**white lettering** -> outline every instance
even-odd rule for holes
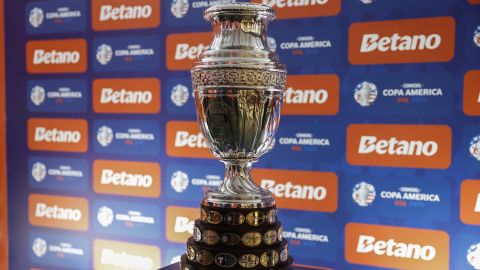
[[[102,171],[100,183],[104,185],[110,185],[118,186],[133,187],[148,188],[152,186],[153,182],[153,177],[147,174],[143,175],[144,174],[135,174],[127,173],[126,171],[116,172],[110,169],[103,169]]]
[[[276,183],[275,180],[266,179],[262,179],[261,183],[261,187],[270,191],[275,197],[282,198],[287,198],[307,200],[313,200],[320,201],[324,200],[327,196],[327,191],[325,187],[321,186],[295,185],[290,182],[284,184]]]
[[[376,50],[383,52],[392,51],[402,51],[431,50],[437,49],[441,44],[442,39],[440,35],[436,34],[431,34],[427,36],[423,35],[415,35],[411,36],[407,35],[401,36],[397,33],[395,33],[391,36],[385,36],[381,37],[377,34],[364,34],[362,40],[360,51],[364,53],[372,52]]]
[[[436,249],[432,246],[428,245],[422,246],[418,244],[407,244],[399,242],[397,243],[394,239],[390,239],[387,241],[378,240],[376,241],[375,237],[366,235],[360,235],[356,251],[359,253],[370,253],[372,252],[380,256],[384,255],[390,257],[396,257],[408,259],[422,260],[426,261],[430,261],[434,259],[436,255]]]
[[[76,51],[58,51],[56,50],[46,51],[42,49],[37,49],[34,51],[33,64],[35,65],[46,64],[44,65],[57,64],[77,64],[80,60],[80,52]]]
[[[46,141],[44,142],[63,143],[79,143],[81,139],[81,134],[79,131],[61,130],[54,128],[50,130],[44,127],[36,127],[35,130],[34,140],[35,142],[39,142]]]
[[[114,7],[110,5],[102,5],[100,11],[100,15],[99,20],[102,21],[113,20],[111,21],[122,20],[145,19],[149,18],[152,14],[152,7],[149,5],[139,6],[141,5],[133,6],[129,6],[121,5],[118,7]]]
[[[419,156],[423,155],[428,156],[432,156],[436,154],[438,150],[438,144],[434,141],[429,141],[425,142],[419,141],[415,141],[397,140],[394,136],[388,140],[378,140],[377,142],[377,137],[373,136],[361,136],[358,151],[359,154],[369,154],[375,152],[380,155],[388,154],[389,155],[405,155],[410,156],[414,155]]]
[[[48,206],[47,204],[43,203],[38,203],[36,204],[35,213],[35,217],[60,220],[75,221],[77,222],[81,220],[82,216],[82,212],[78,209],[64,208],[57,206],[59,205]]]
[[[153,96],[150,91],[131,90],[121,89],[116,91],[110,88],[102,88],[101,92],[100,103],[105,104],[111,103],[114,104],[148,104],[152,102]]]

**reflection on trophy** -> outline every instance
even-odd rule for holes
[[[186,253],[182,258],[181,264],[182,270],[231,268],[236,269],[271,269],[287,267],[294,261],[288,255],[287,241],[282,238],[282,226],[277,220],[277,211],[275,202],[270,192],[261,188],[254,182],[250,173],[252,164],[262,155],[269,150],[280,120],[280,108],[285,87],[286,70],[278,61],[278,56],[268,48],[266,29],[268,22],[274,19],[275,14],[271,7],[248,3],[240,3],[211,7],[205,11],[204,17],[212,23],[214,38],[209,49],[200,55],[199,61],[192,68],[192,83],[194,91],[197,113],[201,129],[213,154],[225,164],[226,170],[224,181],[217,189],[206,193],[201,204],[200,219],[195,222],[193,237],[188,240]]]

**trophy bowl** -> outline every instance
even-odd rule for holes
[[[277,55],[268,48],[266,31],[268,23],[275,17],[274,11],[268,6],[246,3],[215,6],[206,10],[204,17],[212,23],[214,37],[209,49],[202,53],[192,69],[192,78],[198,121],[212,153],[226,165],[225,179],[218,189],[208,192],[203,200],[204,204],[228,207],[239,205],[246,207],[264,207],[273,205],[274,201],[269,191],[260,188],[253,180],[250,173],[252,163],[269,150],[278,127],[286,74],[285,67],[279,63]]]

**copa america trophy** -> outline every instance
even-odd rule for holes
[[[280,118],[280,112],[286,77],[286,69],[278,60],[278,56],[270,50],[267,44],[267,24],[276,17],[274,10],[267,6],[248,3],[213,6],[205,11],[204,18],[212,23],[214,37],[209,49],[202,53],[192,69],[192,83],[194,91],[198,121],[212,153],[226,165],[225,180],[216,190],[207,192],[202,200],[200,219],[195,221],[194,234],[188,240],[186,254],[182,256],[181,266],[182,270],[206,269],[276,269],[288,267],[294,261],[288,254],[287,240],[282,239],[282,226],[277,220],[277,209],[271,193],[259,187],[253,180],[251,174],[251,167],[254,162],[271,148]]]

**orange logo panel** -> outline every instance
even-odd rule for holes
[[[199,124],[195,121],[170,121],[167,123],[166,134],[166,147],[167,155],[174,157],[208,158],[214,158],[208,147],[204,136],[199,129]]]
[[[455,20],[451,17],[436,17],[434,18],[408,19],[373,22],[369,22],[353,23],[349,29],[349,60],[351,64],[374,64],[397,63],[438,62],[447,62],[453,59],[454,55],[455,37]]]
[[[139,197],[156,198],[160,196],[160,166],[158,163],[121,161],[95,160],[93,164],[93,187],[95,192],[105,194],[131,196]]]
[[[29,223],[34,226],[36,226],[81,231],[87,231],[89,224],[89,210],[88,201],[84,198],[59,196],[36,194],[30,194],[28,200],[28,213]]]
[[[480,4],[480,0],[468,0],[469,3],[475,5],[476,5]]]
[[[452,132],[449,126],[443,125],[404,125],[360,124],[351,124],[347,129],[347,161],[353,165],[380,166],[401,167],[447,169],[451,163]]]
[[[99,239],[95,239],[93,244],[94,262],[94,268],[104,270],[133,269],[158,269],[160,266],[160,259],[161,257],[159,248],[155,246],[124,242]]]
[[[476,225],[480,225],[480,180],[466,180],[461,183],[460,204],[460,218],[465,224]]]
[[[472,70],[465,73],[464,78],[464,85],[463,106],[463,110],[466,115],[473,116],[480,116],[480,70]]]
[[[331,74],[326,75],[293,75],[287,76],[286,91],[284,95],[284,101],[282,109],[282,115],[334,115],[338,113],[339,107],[339,79],[337,75]]]
[[[157,27],[160,23],[160,0],[92,0],[92,28],[97,31],[127,29],[148,28]]]
[[[193,232],[194,224],[195,220],[199,218],[200,213],[198,208],[180,207],[172,206],[166,207],[166,237],[168,241],[180,243],[185,243],[190,236],[192,236]]]
[[[304,18],[311,17],[332,16],[336,15],[340,12],[341,8],[341,0],[307,0],[303,1],[281,0],[252,0],[252,2],[259,3],[270,6],[276,11],[276,15],[278,19]]]
[[[93,110],[97,113],[117,113],[134,114],[138,113],[153,114],[160,112],[160,83],[158,79],[154,78],[136,78],[134,79],[97,79],[93,81]]]
[[[200,33],[193,33],[171,34],[167,36],[166,43],[166,57],[167,61],[166,65],[169,70],[190,70],[194,62],[197,61],[199,54],[208,48],[211,42],[212,38],[212,34],[208,32],[204,32]]]
[[[336,212],[338,204],[338,179],[336,173],[326,172],[304,171],[265,169],[252,169],[252,175],[256,182],[263,188],[271,191],[276,201],[278,207],[288,209],[325,212]]]
[[[358,264],[399,269],[420,270],[432,269],[439,270],[449,270],[449,236],[446,232],[433,230],[405,228],[389,226],[371,225],[355,223],[350,223],[346,225],[345,238],[345,257],[347,261],[354,264]]]
[[[28,73],[78,73],[85,72],[87,68],[87,47],[85,39],[65,39],[63,40],[52,40],[28,41],[26,45],[26,67]]]
[[[43,118],[32,118],[28,120],[27,126],[28,130],[28,147],[30,150],[45,151],[76,152],[86,152],[88,149],[88,125],[86,120],[82,119],[73,119],[61,118],[57,119]]]

